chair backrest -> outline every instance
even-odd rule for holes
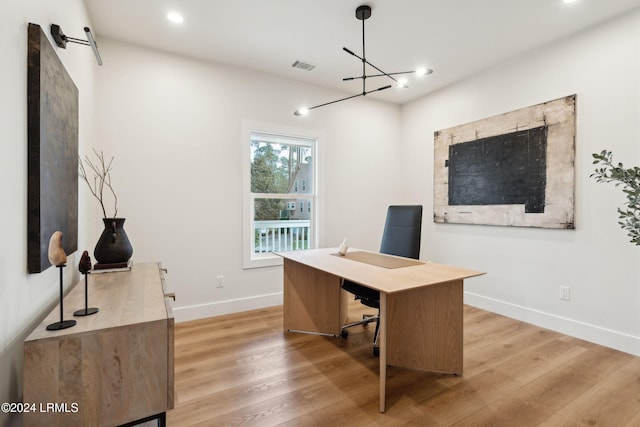
[[[422,217],[422,205],[403,205],[401,206],[389,206],[388,210],[381,245],[380,252],[386,254],[418,259],[420,254],[421,229]]]

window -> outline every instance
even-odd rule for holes
[[[244,250],[243,267],[248,268],[281,264],[281,259],[272,252],[315,248],[317,228],[315,223],[316,201],[316,147],[317,139],[306,137],[294,137],[290,135],[251,130],[246,131],[244,155],[244,183],[245,189],[243,246]],[[303,183],[302,187],[298,186],[299,181]]]

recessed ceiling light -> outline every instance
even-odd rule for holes
[[[573,3],[577,1],[575,0],[563,0],[563,3],[567,4],[569,3]]]
[[[180,13],[172,11],[172,12],[167,13],[166,18],[172,22],[177,23],[183,23],[184,19],[184,18]]]

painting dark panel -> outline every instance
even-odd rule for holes
[[[499,205],[524,204],[526,213],[545,213],[547,126],[534,128],[480,139],[449,146],[448,173],[449,177],[448,196],[448,205]]]
[[[574,229],[576,108],[576,94],[563,97],[434,132],[434,196],[433,218],[436,223],[492,225],[515,227],[535,227],[561,229]]]
[[[77,172],[78,156],[78,90],[41,28],[35,24],[29,24],[28,29],[28,202],[28,273],[38,273],[49,267],[48,254],[48,245],[51,235],[58,230],[63,232],[63,247],[67,255],[77,251],[78,219],[78,176]]]

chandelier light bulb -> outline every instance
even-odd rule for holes
[[[294,115],[299,116],[303,116],[309,113],[309,109],[305,107],[302,107],[294,112]]]
[[[424,76],[432,73],[433,71],[429,69],[422,67],[420,68],[419,68],[415,71],[417,76]]]
[[[397,87],[402,88],[407,88],[408,86],[408,81],[406,78],[402,78],[397,81]]]

